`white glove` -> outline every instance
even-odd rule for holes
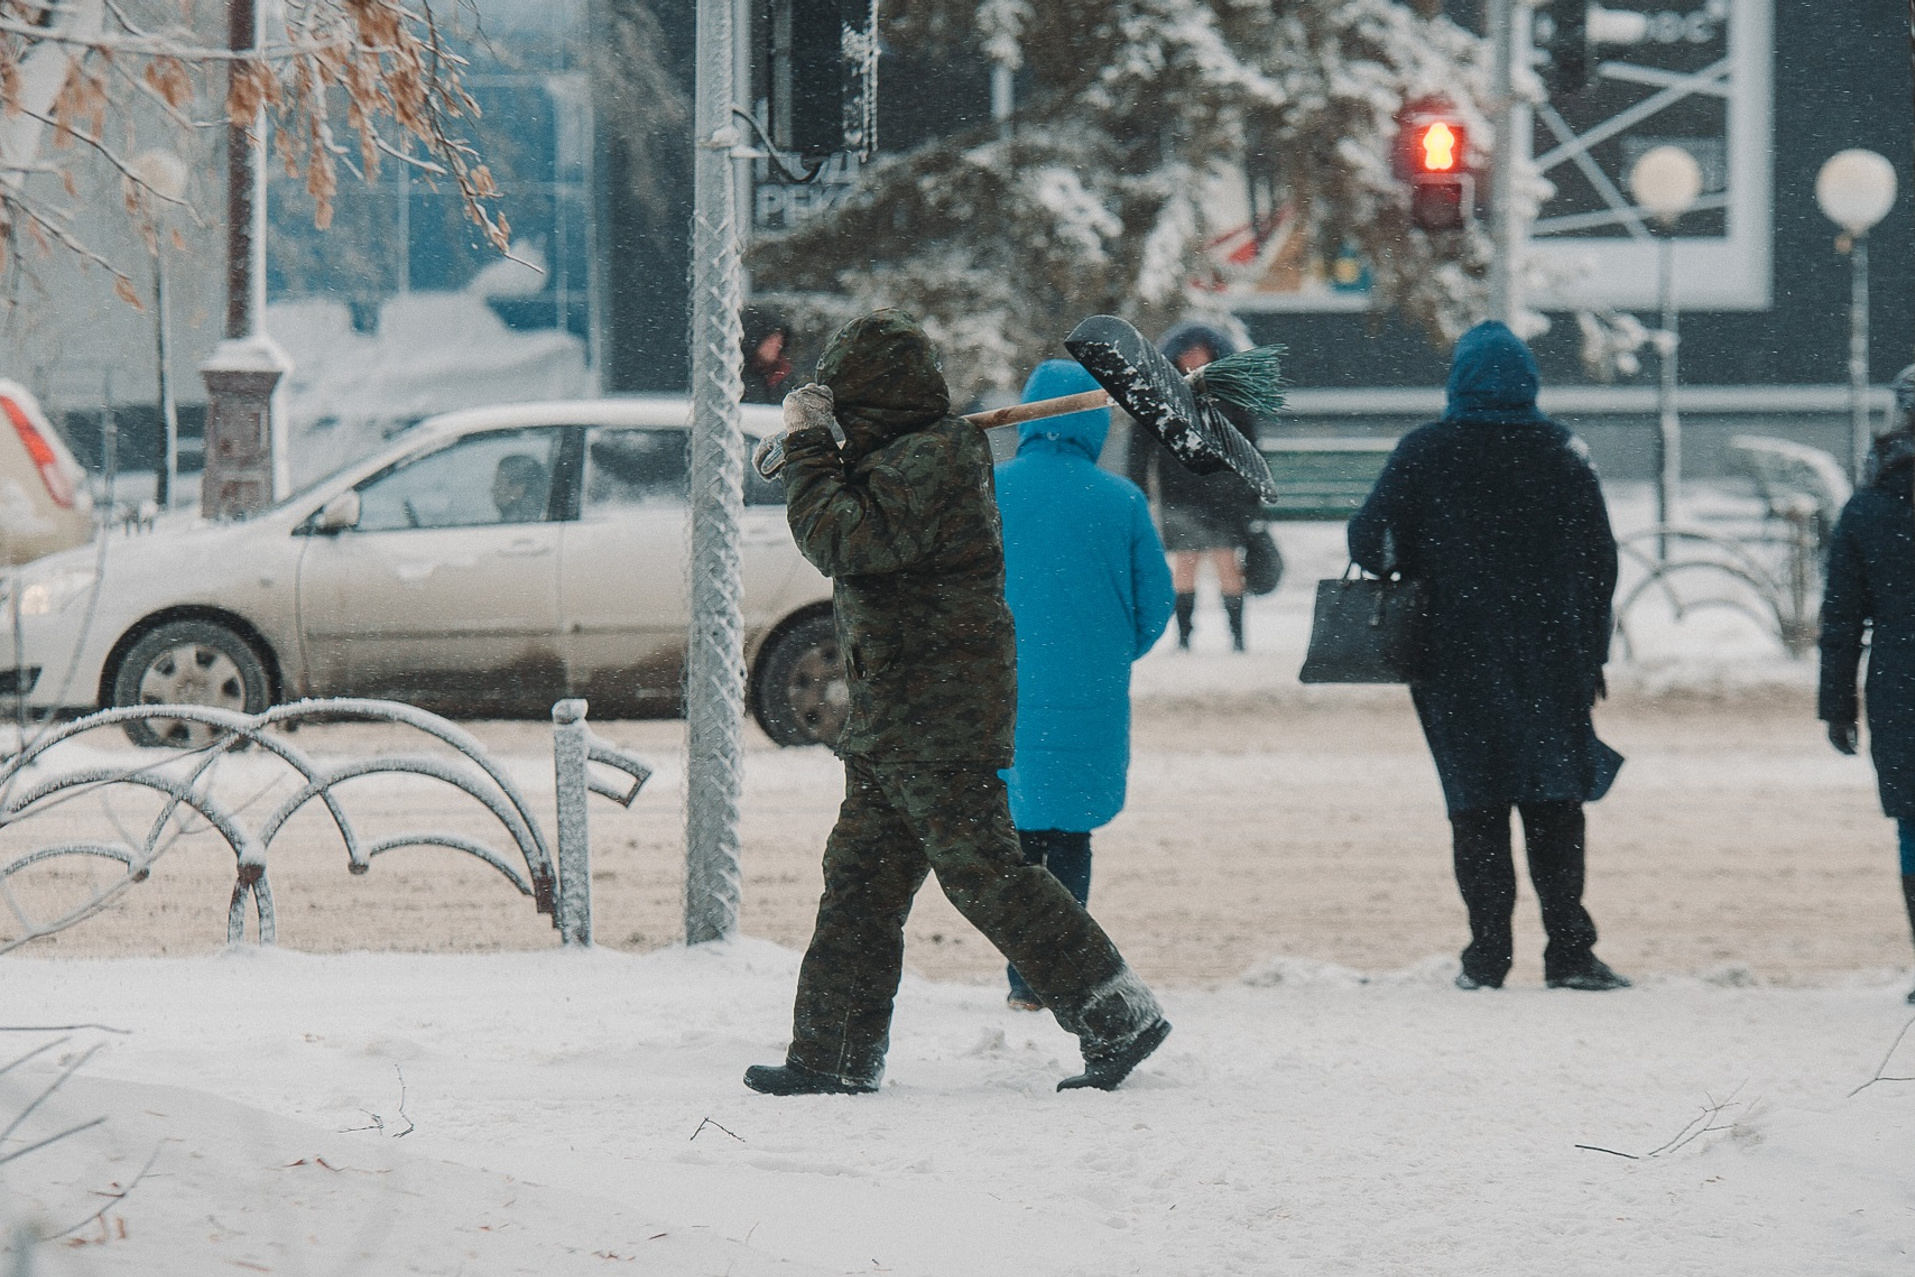
[[[829,387],[816,383],[809,383],[789,393],[783,401],[784,432],[761,441],[753,451],[752,464],[759,474],[768,480],[777,478],[785,464],[784,437],[792,431],[811,428],[822,429],[831,433],[835,441],[841,438],[833,413],[834,397]]]
[[[808,383],[787,394],[783,402],[783,421],[786,432],[804,429],[821,429],[832,431],[835,425],[833,394],[829,387],[818,383]]]

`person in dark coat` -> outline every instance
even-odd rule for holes
[[[748,306],[741,313],[742,335],[742,403],[778,404],[793,387],[791,382],[792,366],[790,354],[792,328],[778,311],[763,307]]]
[[[1200,564],[1208,561],[1217,579],[1236,651],[1245,648],[1243,605],[1245,585],[1239,554],[1245,549],[1251,522],[1262,515],[1257,495],[1242,478],[1227,469],[1203,476],[1189,471],[1156,439],[1134,429],[1127,469],[1132,480],[1155,499],[1176,593],[1175,606],[1179,646],[1188,649],[1194,622],[1197,578]],[[1218,329],[1195,321],[1176,325],[1158,342],[1161,352],[1185,374],[1237,351],[1235,343]],[[1255,425],[1227,408],[1224,414],[1255,444]]]
[[[953,415],[936,350],[919,325],[902,311],[882,310],[846,324],[819,358],[818,383],[795,390],[785,401],[787,517],[797,547],[833,584],[833,607],[849,694],[848,716],[835,748],[845,764],[845,798],[823,854],[824,893],[799,975],[787,1061],[748,1069],[745,1085],[770,1094],[870,1093],[880,1085],[903,956],[904,927],[914,895],[933,870],[947,897],[1024,975],[1063,1028],[1079,1037],[1086,1068],[1058,1088],[1114,1088],[1171,1030],[1156,1000],[1107,935],[1053,875],[1024,861],[1000,772],[1013,762],[1016,655],[990,449],[982,430]]]
[[[1091,874],[1091,832],[1112,820],[1124,805],[1129,758],[1131,665],[1157,643],[1172,613],[1173,591],[1163,549],[1141,490],[1097,465],[1111,421],[1107,408],[1022,423],[1017,456],[997,468],[996,489],[1004,536],[1005,596],[1015,622],[1018,707],[1013,765],[1005,773],[1012,815],[1027,862],[1045,866],[1081,904],[1087,903]],[[1022,393],[1024,403],[1095,390],[1099,384],[1074,360],[1051,360],[1034,370]],[[1043,1003],[1012,965],[1008,1003],[1016,1009],[1041,1010]]]
[[[1898,822],[1901,883],[1912,934],[1915,930],[1915,499],[1915,434],[1907,420],[1915,408],[1915,369],[1906,370],[1896,386],[1902,422],[1873,443],[1864,484],[1848,501],[1832,533],[1821,617],[1819,715],[1836,750],[1853,756],[1858,746],[1857,674],[1867,633],[1866,712],[1883,813]]]
[[[1528,348],[1504,325],[1490,321],[1468,331],[1455,346],[1445,417],[1408,433],[1391,454],[1370,496],[1348,526],[1349,553],[1374,574],[1395,571],[1423,583],[1427,600],[1426,646],[1411,693],[1443,786],[1452,829],[1455,870],[1473,935],[1456,982],[1462,988],[1500,987],[1512,962],[1512,922],[1516,885],[1511,847],[1510,808],[1522,815],[1529,866],[1548,939],[1543,963],[1548,986],[1604,991],[1629,984],[1593,954],[1597,931],[1581,902],[1585,860],[1583,805],[1606,794],[1623,760],[1595,737],[1590,708],[1602,691],[1618,558],[1600,486],[1580,441],[1537,409],[1538,371]]]

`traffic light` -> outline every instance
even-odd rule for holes
[[[1426,232],[1454,231],[1465,227],[1473,214],[1474,178],[1468,168],[1468,131],[1455,113],[1442,105],[1408,111],[1400,123],[1396,165],[1400,175],[1411,184],[1411,222]]]
[[[812,162],[846,151],[868,158],[875,141],[877,0],[770,0],[765,13],[769,60],[769,110],[772,141],[779,150]]]
[[[1648,39],[1649,15],[1635,10],[1611,10],[1585,0],[1550,0],[1538,8],[1533,19],[1532,36],[1542,54],[1540,70],[1550,96],[1564,96],[1582,91],[1591,79],[1591,59],[1602,45],[1635,45]]]

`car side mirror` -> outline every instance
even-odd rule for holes
[[[355,527],[361,517],[361,504],[359,492],[350,489],[331,498],[319,511],[314,524],[315,531],[320,534],[333,535]]]

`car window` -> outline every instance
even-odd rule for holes
[[[357,532],[546,522],[550,512],[553,477],[561,430],[546,427],[476,434],[421,457],[409,459],[359,485],[361,511]]]
[[[624,428],[596,427],[587,435],[583,506],[588,511],[627,507],[658,502],[684,502],[687,492],[687,430],[672,428]]]
[[[588,433],[583,501],[585,511],[624,508],[656,501],[684,502],[688,492],[688,432],[682,429],[596,427]],[[744,477],[744,503],[749,506],[783,505],[784,488],[779,480],[766,480],[747,464]],[[756,442],[747,437],[748,448]]]

